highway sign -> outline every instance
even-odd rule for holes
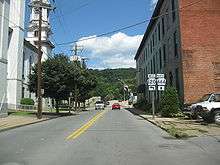
[[[149,78],[148,81],[148,85],[151,86],[155,86],[156,84],[156,79],[154,78]]]
[[[155,91],[156,90],[156,86],[149,86],[149,91]]]
[[[165,90],[165,86],[158,86],[158,91],[164,91]]]
[[[157,81],[157,85],[161,86],[165,86],[166,84],[166,79],[164,78],[158,78]]]
[[[156,74],[148,74],[148,78],[156,78]]]

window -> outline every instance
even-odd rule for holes
[[[34,36],[37,37],[38,37],[39,33],[38,31],[34,31]]]
[[[162,60],[161,47],[159,50],[159,66],[161,70],[162,67]]]
[[[32,56],[30,56],[29,61],[29,76],[31,74],[32,64]]]
[[[13,29],[9,28],[8,39],[8,47],[9,47],[11,40],[13,32]]]
[[[24,81],[25,77],[25,72],[24,74],[25,70],[25,53],[23,52],[22,65],[22,78]]]
[[[175,3],[175,0],[172,0],[172,13],[173,23],[175,21],[176,17]]]
[[[164,17],[162,19],[162,34],[164,37],[165,32],[165,28]]]
[[[169,18],[169,12],[167,8],[166,13],[166,30],[170,29],[169,28],[170,23]]]
[[[177,33],[175,31],[173,36],[174,48],[174,53],[175,57],[178,57],[178,50],[177,37]]]
[[[176,84],[176,88],[179,94],[179,69],[177,68],[176,67],[175,72]]]
[[[153,48],[152,39],[150,42],[150,51],[152,55],[152,46]]]
[[[147,55],[148,57],[147,52],[147,48],[145,48],[145,62],[147,59]]]
[[[22,87],[22,98],[24,98],[24,93],[25,89],[26,88]]]
[[[153,59],[153,72],[156,73],[156,61],[155,57],[157,56],[154,56]]]
[[[163,48],[163,55],[164,67],[166,63],[166,45],[164,43]]]
[[[169,82],[170,86],[173,86],[173,76],[172,72],[169,73],[169,77],[170,83]]]
[[[216,102],[220,102],[220,94],[215,94],[214,97],[214,101]]]
[[[161,34],[160,23],[159,21],[158,28],[158,39],[160,42],[161,38]]]
[[[154,34],[152,35],[153,43],[153,47],[154,49],[155,41]]]
[[[153,63],[151,59],[151,73],[153,73]]]

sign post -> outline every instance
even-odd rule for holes
[[[154,120],[155,117],[155,90],[156,92],[159,91],[163,91],[165,90],[166,80],[164,74],[148,74],[148,81],[147,79],[148,86],[148,90],[153,92],[151,92],[152,94],[152,114]]]

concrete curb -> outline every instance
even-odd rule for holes
[[[6,128],[2,129],[0,129],[0,133],[3,132],[14,129],[21,127],[22,127],[35,124],[42,122],[48,121],[54,119],[56,119],[62,116],[58,116],[58,117],[49,118],[44,120],[38,121],[33,122],[19,125]]]
[[[142,116],[136,112],[132,111],[131,113],[133,113],[138,116],[146,120],[152,124],[167,132],[168,133],[167,131],[168,130],[163,127],[153,122],[147,118]]]

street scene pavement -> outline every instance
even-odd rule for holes
[[[83,111],[80,115],[63,117],[3,132],[0,133],[0,165],[58,165],[62,164],[91,165],[131,165],[162,164],[166,165],[170,164],[177,165],[218,165],[220,161],[219,152],[220,154],[220,137],[216,136],[205,136],[197,138],[191,138],[187,140],[178,140],[173,138],[164,131],[154,125],[124,109],[111,111],[109,107],[102,111],[98,110]]]

